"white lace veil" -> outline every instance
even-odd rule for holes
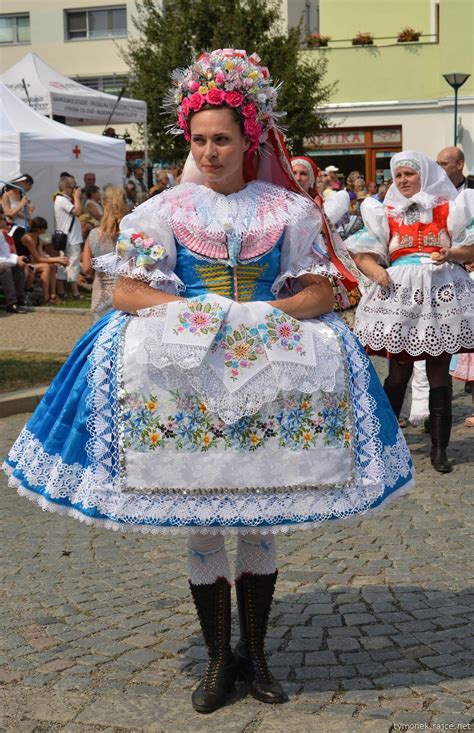
[[[421,190],[409,198],[404,196],[396,186],[395,182],[391,185],[384,200],[384,206],[389,207],[394,215],[401,215],[411,204],[417,204],[421,211],[423,220],[431,221],[431,212],[434,207],[446,201],[454,200],[457,195],[456,189],[444,171],[437,163],[418,151],[403,151],[394,155],[391,160],[391,171],[394,181],[396,169],[402,165],[410,167],[419,173],[421,181]]]

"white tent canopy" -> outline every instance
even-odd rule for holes
[[[66,171],[75,176],[78,184],[83,186],[83,175],[87,172],[95,172],[98,186],[103,186],[109,182],[123,187],[125,158],[125,141],[92,134],[55,122],[34,111],[19,99],[0,81],[0,180],[10,181],[21,173],[31,175],[34,179],[34,185],[28,195],[35,208],[34,215],[43,216],[48,222],[50,231],[54,228],[52,195],[56,192],[60,172]]]
[[[82,125],[105,124],[114,109],[110,123],[146,123],[147,106],[145,101],[121,98],[117,105],[117,96],[94,90],[76,82],[52,68],[34,53],[29,53],[0,76],[1,81],[18,97],[38,112],[44,115],[65,117],[68,125]]]

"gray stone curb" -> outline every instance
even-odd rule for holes
[[[40,401],[48,388],[47,386],[43,386],[6,393],[0,395],[0,419],[21,413],[32,412]]]

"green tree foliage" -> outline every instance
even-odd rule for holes
[[[169,121],[162,109],[163,100],[170,85],[171,71],[177,67],[186,67],[195,55],[202,51],[217,48],[244,48],[249,53],[256,51],[269,68],[275,82],[283,82],[279,99],[279,108],[287,113],[282,121],[288,146],[294,154],[303,152],[303,139],[312,137],[326,125],[324,115],[316,109],[329,100],[333,88],[324,82],[327,62],[323,57],[315,63],[303,60],[300,55],[302,27],[286,29],[280,21],[279,0],[223,0],[213,3],[205,0],[136,0],[138,11],[133,21],[139,32],[139,36],[130,40],[124,55],[131,71],[131,91],[136,97],[147,101],[151,151],[154,157],[170,160],[182,157],[188,147],[182,136],[174,137],[167,132]]]

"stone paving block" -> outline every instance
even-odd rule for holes
[[[75,662],[67,659],[58,658],[45,663],[39,666],[36,670],[37,673],[44,674],[52,673],[57,672],[61,672],[71,667],[75,666]]]
[[[359,642],[356,638],[352,637],[338,637],[336,638],[332,638],[328,640],[328,648],[332,651],[344,651],[359,650],[360,646]]]

